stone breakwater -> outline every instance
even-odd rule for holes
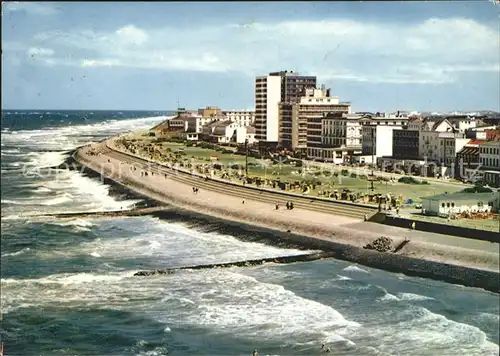
[[[468,286],[482,288],[499,293],[499,272],[484,270],[417,258],[391,253],[382,253],[345,243],[346,238],[333,241],[327,237],[333,235],[326,227],[310,224],[309,229],[291,224],[281,225],[275,222],[271,216],[267,219],[260,216],[231,211],[201,203],[193,195],[181,197],[167,190],[158,189],[143,182],[139,183],[131,177],[120,177],[121,185],[125,185],[144,196],[149,196],[154,200],[163,201],[167,200],[186,209],[159,212],[151,214],[157,217],[178,220],[198,221],[199,225],[203,226],[205,221],[233,231],[234,236],[245,235],[254,241],[257,234],[260,241],[279,246],[287,246],[305,249],[321,250],[333,253],[332,258],[358,263],[368,266],[393,272],[445,281]],[[99,161],[94,161],[82,156],[77,153],[75,158],[91,169],[100,170]],[[359,242],[354,237],[351,243],[368,243],[374,239],[360,236]],[[303,234],[324,236],[320,237],[305,236]],[[236,216],[241,214],[241,220]]]

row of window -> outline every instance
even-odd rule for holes
[[[443,202],[441,205],[442,208],[454,208],[455,206],[455,202]],[[484,205],[485,204],[481,201],[478,201],[477,204],[478,207],[483,207]],[[488,206],[492,207],[493,206],[493,202],[488,202]]]
[[[500,155],[500,150],[499,148],[489,147],[480,147],[480,153],[486,154],[499,155]]]
[[[495,158],[493,158],[481,157],[480,160],[481,160],[481,164],[486,166],[493,167],[500,167],[499,162],[500,164],[499,159]]]

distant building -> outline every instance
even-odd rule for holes
[[[483,174],[483,181],[487,184],[494,187],[500,187],[500,141],[489,141],[479,145],[479,154],[480,158],[481,170]]]
[[[204,126],[203,127],[202,134],[201,136],[204,141],[216,143],[228,143],[236,141],[236,132],[237,124],[232,122],[228,120],[222,121],[215,121]]]
[[[480,170],[480,163],[479,146],[475,140],[470,140],[457,154],[455,168],[455,178],[458,179],[470,182],[475,182],[483,178],[483,175]]]
[[[443,217],[446,217],[450,215],[465,212],[484,212],[497,211],[498,207],[498,201],[499,197],[498,193],[494,192],[492,193],[465,193],[447,194],[435,195],[437,196],[422,197],[422,208],[426,215],[435,215]]]
[[[475,127],[467,129],[465,132],[466,137],[471,139],[488,140],[494,140],[491,136],[495,137],[497,132],[498,132],[500,136],[500,128],[494,125],[485,124],[479,125]],[[491,135],[488,138],[487,135]]]
[[[155,136],[160,137],[169,133],[176,132],[181,133],[186,132],[192,123],[201,118],[201,116],[185,111],[179,111],[177,116],[168,119],[164,121],[150,129],[150,132],[154,132]],[[192,132],[196,132],[194,129]]]
[[[372,161],[376,162],[376,158],[385,156],[389,157],[393,156],[393,130],[403,130],[403,125],[387,124],[377,125],[377,123],[369,119],[361,119],[362,131],[362,155],[365,156],[362,163],[372,163]]]
[[[236,142],[241,144],[246,142],[251,145],[255,143],[256,142],[255,135],[255,128],[252,126],[248,126],[244,127],[237,127],[236,130]]]
[[[393,131],[393,157],[399,159],[410,159],[415,160],[419,159],[419,130],[411,130],[409,129]]]
[[[321,147],[313,146],[308,144],[307,153],[307,157],[315,159],[338,163],[347,162],[351,162],[353,155],[361,154],[362,144],[361,146],[362,134],[362,130],[360,120],[361,116],[357,114],[349,114],[338,112],[327,114],[321,121]]]
[[[350,113],[351,107],[349,103],[341,103],[338,97],[330,97],[330,90],[324,88],[307,88],[303,95],[297,103],[280,103],[279,138],[280,146],[286,148],[295,150],[300,149],[304,151],[308,148],[318,148],[323,146],[322,138],[323,136],[321,123],[324,117],[329,113]]]
[[[500,141],[487,141],[479,145],[480,151],[480,160],[481,166],[485,169],[500,170]]]
[[[229,110],[227,111],[222,111],[222,115],[224,115],[226,119],[236,123],[239,127],[244,127],[249,126],[254,124],[255,118],[255,111],[251,110]]]
[[[279,108],[278,106],[280,102],[291,103],[297,102],[303,94],[305,88],[312,87],[316,87],[316,77],[312,76],[300,76],[299,73],[284,71],[279,72],[273,72],[266,76],[260,76],[255,79],[255,117],[256,139],[260,141],[265,141],[278,144],[279,138]]]
[[[220,108],[213,106],[207,106],[206,108],[198,109],[198,114],[202,116],[207,118],[210,117],[219,117],[223,115],[223,114]]]

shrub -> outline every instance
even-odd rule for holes
[[[494,191],[491,189],[480,185],[476,185],[476,186],[463,189],[461,192],[464,193],[489,193]]]
[[[346,169],[342,169],[341,171],[341,175],[344,176],[349,176],[349,171]]]
[[[427,181],[420,181],[412,177],[408,177],[406,176],[398,179],[398,182],[408,184],[414,184],[418,185],[422,184],[425,185],[430,183]]]

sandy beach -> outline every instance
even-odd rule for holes
[[[374,223],[367,223],[356,219],[300,209],[286,210],[283,205],[277,211],[274,204],[246,199],[244,203],[241,198],[201,189],[197,194],[193,192],[192,186],[178,182],[172,177],[155,174],[142,175],[140,169],[136,169],[124,159],[116,159],[106,153],[108,149],[104,141],[84,147],[77,151],[76,158],[83,164],[125,185],[142,194],[157,200],[189,210],[219,218],[278,230],[283,232],[289,230],[293,233],[353,246],[361,247],[381,236],[391,237],[396,245],[407,237],[412,241],[398,254],[425,260],[447,263],[455,265],[498,272],[499,268],[499,244],[475,240],[386,226]],[[104,152],[97,155],[88,155],[89,150]]]

